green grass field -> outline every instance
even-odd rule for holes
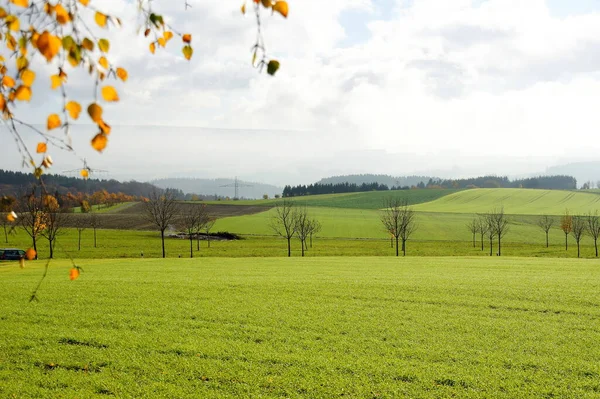
[[[422,258],[376,258],[97,260],[89,263],[78,281],[68,281],[68,261],[54,262],[40,290],[40,303],[27,303],[28,296],[42,274],[43,262],[31,262],[22,270],[14,264],[0,264],[0,396],[24,398],[141,397],[197,398],[279,397],[428,398],[597,398],[600,394],[600,300],[600,269],[595,261],[503,258]]]
[[[595,193],[557,190],[507,189],[473,189],[462,191],[445,196],[431,202],[420,204],[414,206],[415,211],[454,213],[482,213],[487,212],[494,208],[504,207],[505,214],[540,215],[544,214],[555,215],[562,215],[567,208],[571,214],[585,214],[589,212],[600,212],[600,196]]]

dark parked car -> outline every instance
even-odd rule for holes
[[[5,249],[0,249],[0,260],[19,260],[23,258],[25,258],[25,251],[20,249],[10,248],[3,248]]]

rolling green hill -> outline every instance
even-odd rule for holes
[[[558,190],[510,189],[474,189],[457,192],[426,203],[414,205],[414,211],[427,212],[460,213],[480,213],[487,212],[494,208],[503,207],[506,214],[536,215],[548,214],[553,215],[562,215],[567,208],[571,214],[584,214],[590,212],[600,212],[600,195],[594,193]]]

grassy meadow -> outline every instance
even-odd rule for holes
[[[24,270],[13,263],[0,264],[0,396],[26,398],[136,397],[221,398],[254,397],[467,398],[597,398],[600,394],[600,304],[597,293],[600,288],[600,269],[595,261],[509,258],[429,258],[334,257],[318,258],[91,260],[78,280],[68,281],[68,261],[54,261],[39,293],[40,302],[27,303],[28,295],[40,278],[44,262],[29,262]]]

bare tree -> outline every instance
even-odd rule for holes
[[[545,232],[546,238],[546,246],[548,249],[549,245],[549,232],[550,230],[553,226],[554,222],[554,218],[551,218],[553,217],[547,215],[543,215],[538,219],[537,223],[540,228]]]
[[[88,218],[89,225],[93,230],[94,249],[95,248],[97,248],[97,230],[101,225],[100,220],[97,213],[96,212],[92,210],[89,214],[89,220]]]
[[[210,236],[212,228],[213,228],[216,221],[216,218],[210,217],[209,215],[206,222],[203,227],[204,232],[206,235],[207,243],[207,247],[210,248]],[[198,249],[199,247],[199,240],[198,242]]]
[[[565,212],[561,218],[561,221],[560,226],[565,235],[565,250],[568,250],[568,235],[572,232],[573,228],[573,218],[569,213],[568,209],[566,209]]]
[[[505,236],[509,229],[508,220],[506,217],[502,206],[499,210],[495,209],[491,211],[488,215],[489,222],[488,223],[489,228],[493,230],[495,236],[498,240],[498,250],[497,255],[501,257],[501,239]]]
[[[384,207],[381,217],[381,222],[383,223],[385,230],[391,234],[395,240],[396,246],[395,254],[399,257],[399,242],[402,230],[402,214],[401,209],[407,203],[399,198],[389,197],[384,202]]]
[[[595,252],[595,256],[598,257],[598,248],[597,241],[600,236],[600,218],[598,215],[597,211],[593,214],[590,212],[587,216],[587,228],[590,235],[594,241]]]
[[[305,253],[306,246],[306,242],[310,234],[311,227],[311,223],[306,207],[303,207],[296,210],[295,215],[295,224],[294,228],[296,236],[297,236],[301,243],[301,256],[304,257]]]
[[[310,238],[310,248],[314,247],[313,246],[313,235],[315,235],[321,231],[322,227],[321,223],[318,220],[314,219],[311,221]]]
[[[571,233],[575,239],[577,244],[577,257],[580,258],[580,242],[586,231],[586,221],[583,217],[579,216],[572,216],[572,229]]]
[[[489,214],[489,213],[485,215],[486,229],[486,234],[490,244],[490,256],[493,256],[493,244],[494,240],[496,237],[496,230],[494,227],[494,220],[491,214]]]
[[[74,219],[74,226],[76,229],[78,233],[78,251],[82,250],[81,249],[81,239],[82,233],[90,224],[89,220],[89,216],[85,214],[80,214],[82,215],[77,215]]]
[[[194,204],[186,207],[181,220],[181,223],[188,236],[190,244],[190,258],[193,258],[193,243],[195,237],[198,244],[198,251],[199,249],[199,237],[201,229],[203,228],[207,221],[206,207],[204,204],[198,205]]]
[[[403,256],[406,256],[406,243],[412,234],[416,231],[417,227],[414,211],[406,204],[402,207],[402,227],[401,232],[402,246]]]
[[[471,221],[467,222],[466,226],[469,231],[471,232],[472,236],[472,244],[475,249],[476,245],[476,234],[477,234],[479,230],[478,219],[474,217]]]
[[[33,189],[30,193],[21,195],[21,197],[18,203],[19,216],[17,220],[21,226],[32,239],[32,246],[36,254],[34,259],[37,259],[37,239],[44,227],[42,199],[37,197]]]
[[[165,231],[173,220],[177,212],[177,204],[174,190],[167,189],[162,193],[160,194],[155,190],[151,193],[148,199],[144,204],[145,214],[147,220],[153,224],[160,230],[162,247],[162,257],[166,258],[165,243]]]
[[[43,199],[43,207],[42,209],[44,221],[44,227],[41,231],[40,234],[48,240],[49,244],[49,258],[52,259],[53,257],[56,240],[62,229],[68,221],[71,215],[68,208],[61,208],[58,203],[57,199],[51,195],[45,195]]]
[[[294,202],[285,199],[281,202],[277,203],[275,210],[275,214],[271,221],[270,226],[276,234],[286,239],[287,241],[288,257],[291,257],[291,240],[296,233],[295,229],[296,225],[296,213],[294,210]]]
[[[484,238],[486,235],[488,231],[488,226],[486,216],[484,215],[479,214],[477,217],[477,223],[478,233],[480,234],[481,240],[481,251],[484,251],[484,242],[485,242]]]

